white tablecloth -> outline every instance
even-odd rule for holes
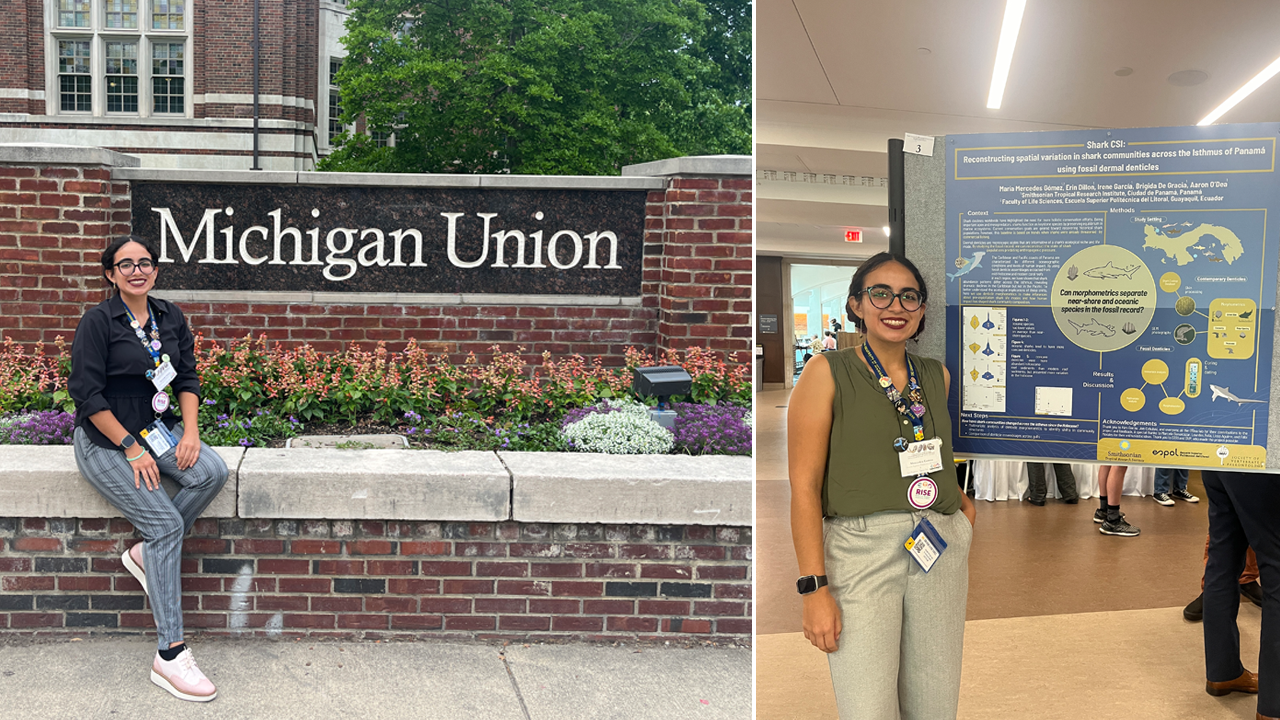
[[[971,462],[971,478],[976,498],[990,501],[1019,500],[1025,499],[1029,484],[1025,461],[976,460]],[[1130,466],[1125,476],[1123,494],[1128,495],[1145,496],[1153,494],[1155,468],[1148,466],[1138,467]],[[1097,496],[1097,464],[1070,463],[1077,485],[1079,497],[1085,499]],[[1046,469],[1047,497],[1057,498],[1057,485],[1053,468],[1050,464]]]

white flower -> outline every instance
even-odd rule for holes
[[[614,412],[591,414],[565,427],[561,432],[577,451],[619,454],[661,454],[670,453],[674,445],[674,438],[671,432],[649,418],[647,406],[634,401],[613,401],[607,400],[603,403],[615,408]]]

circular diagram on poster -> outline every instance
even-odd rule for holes
[[[1156,283],[1148,267],[1133,253],[1122,247],[1107,245],[1087,247],[1073,255],[1059,270],[1052,286],[1051,305],[1055,322],[1066,338],[1078,346],[1091,351],[1107,352],[1125,348],[1143,334],[1150,325],[1156,302]]]

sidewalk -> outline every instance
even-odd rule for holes
[[[191,645],[201,667],[218,686],[219,698],[206,704],[179,701],[151,683],[148,672],[155,645],[152,638],[88,638],[83,640],[3,641],[0,648],[0,718],[134,718],[175,716],[202,718],[483,718],[497,720],[540,720],[586,718],[688,718],[749,719],[751,712],[751,652],[749,648],[567,645],[494,645],[450,643],[446,641],[380,642],[203,639]]]

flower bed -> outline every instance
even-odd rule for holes
[[[542,365],[529,365],[519,353],[495,352],[483,365],[472,356],[460,366],[429,354],[412,340],[403,352],[392,353],[381,343],[372,351],[354,348],[327,355],[307,346],[291,349],[271,348],[264,338],[245,337],[227,348],[196,339],[196,358],[205,402],[200,418],[202,439],[212,445],[271,446],[304,432],[395,432],[407,435],[414,447],[442,449],[512,450],[557,450],[576,449],[565,428],[601,410],[593,406],[607,399],[654,404],[654,398],[635,398],[630,389],[634,367],[679,364],[694,380],[688,397],[672,397],[679,418],[670,443],[673,452],[693,454],[750,454],[750,428],[742,422],[752,399],[747,365],[730,365],[698,347],[658,357],[629,348],[624,366],[609,368],[576,355],[558,360],[544,352]],[[7,417],[39,411],[54,411],[38,422],[59,428],[58,411],[75,411],[65,387],[70,368],[69,352],[60,338],[55,343],[58,354],[30,353],[7,338],[0,350],[0,412]],[[41,435],[49,442],[70,442],[51,430]],[[661,452],[664,442],[644,446]]]

